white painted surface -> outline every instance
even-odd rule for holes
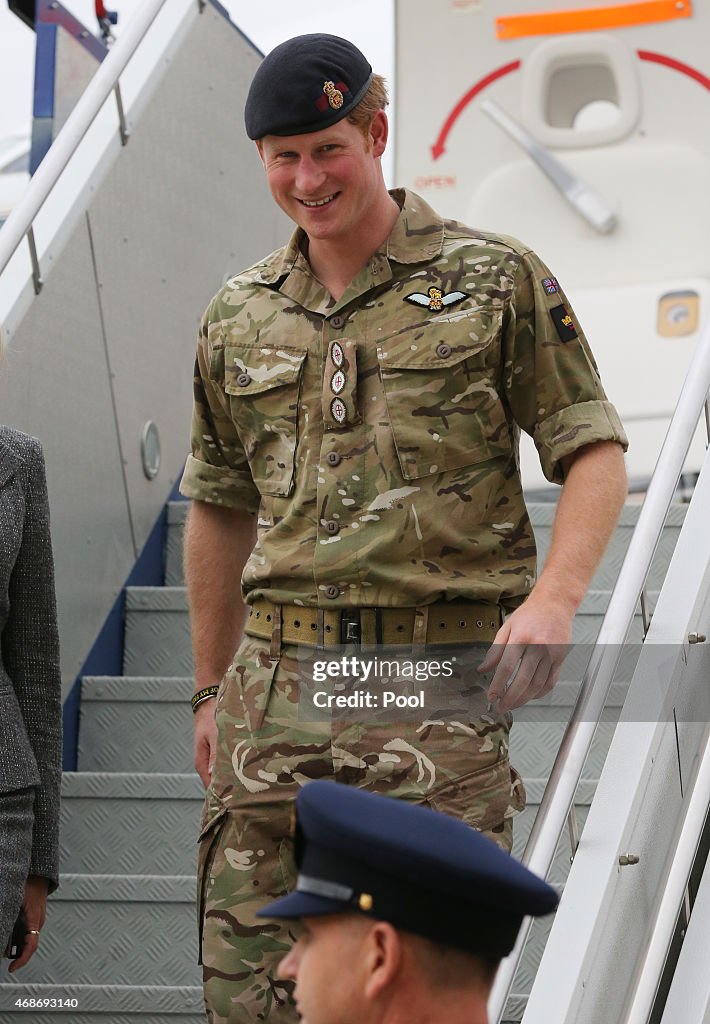
[[[638,57],[639,50],[668,56],[708,75],[706,40],[710,31],[710,6],[696,3],[691,18],[599,33],[565,34],[501,41],[496,38],[495,17],[532,12],[528,0],[487,0],[469,4],[456,0],[398,0],[395,9],[398,98],[395,178],[419,192],[440,212],[486,231],[514,235],[540,254],[561,282],[590,340],[606,387],[633,437],[627,463],[631,477],[648,477],[699,332],[673,338],[660,337],[656,327],[660,295],[693,287],[700,296],[700,324],[710,319],[710,196],[710,137],[697,128],[710,120],[710,90],[681,72]],[[536,166],[480,108],[483,99],[493,100],[565,165],[605,199],[618,218],[618,227],[603,237],[586,224]],[[538,486],[543,479],[529,445],[523,450],[527,486]],[[520,66],[498,77],[467,102],[466,97],[484,78],[517,62]],[[549,0],[537,10],[570,9],[569,0]],[[696,448],[688,467],[698,470],[700,452]],[[589,0],[585,7],[604,7],[607,0]]]
[[[589,1024],[603,1020],[620,1022],[659,903],[697,766],[698,753],[705,748],[710,717],[710,694],[707,687],[709,651],[706,644],[689,645],[687,638],[691,630],[706,633],[710,615],[710,537],[707,531],[707,510],[710,504],[710,459],[708,455],[687,514],[632,683],[620,725],[613,740],[527,1008],[523,1024]],[[619,866],[619,856],[631,852],[640,858],[638,865]],[[679,721],[677,738],[673,712]]]

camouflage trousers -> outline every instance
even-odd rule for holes
[[[329,779],[420,803],[463,819],[509,851],[512,843],[512,816],[524,807],[524,789],[508,758],[509,716],[484,715],[472,721],[356,722],[352,715],[329,715],[326,721],[308,721],[298,712],[299,668],[295,647],[285,645],[279,657],[271,657],[267,641],[246,636],[221,686],[216,703],[218,747],[211,785],[207,790],[199,838],[198,887],[198,916],[206,1009],[209,1024],[297,1023],[298,1018],[291,999],[292,983],[278,979],[275,968],[294,942],[294,923],[255,918],[256,910],[293,888],[296,876],[290,838],[293,801],[302,785],[312,779]]]

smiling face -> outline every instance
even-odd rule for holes
[[[367,1006],[364,997],[364,975],[366,941],[372,922],[356,914],[349,913],[323,917],[301,918],[302,934],[290,952],[279,964],[278,973],[280,978],[295,981],[295,999],[302,1024],[354,1024],[367,1019]]]
[[[380,158],[385,148],[387,137],[387,119],[383,111],[378,111],[371,124],[367,141],[360,129],[344,119],[324,131],[284,137],[267,135],[258,145],[272,196],[284,212],[304,230],[311,240],[334,242],[352,241],[354,236],[364,237],[371,231],[378,232],[383,212],[389,201],[381,170]]]

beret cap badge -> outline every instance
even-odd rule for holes
[[[342,107],[344,100],[343,94],[332,81],[328,80],[323,84],[323,91],[326,95],[331,108],[336,110]]]

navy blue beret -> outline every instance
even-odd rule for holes
[[[259,917],[292,918],[357,911],[442,944],[496,960],[512,951],[523,918],[551,913],[559,902],[555,890],[484,836],[460,821],[427,808],[329,781],[313,781],[302,788],[296,801],[295,854],[299,873],[295,891],[257,912]]]
[[[259,139],[267,135],[284,136],[311,133],[331,126],[349,114],[365,95],[372,79],[372,68],[364,56],[352,43],[338,36],[317,33],[298,36],[277,46],[262,61],[251,84],[245,107],[245,126],[249,139]]]

